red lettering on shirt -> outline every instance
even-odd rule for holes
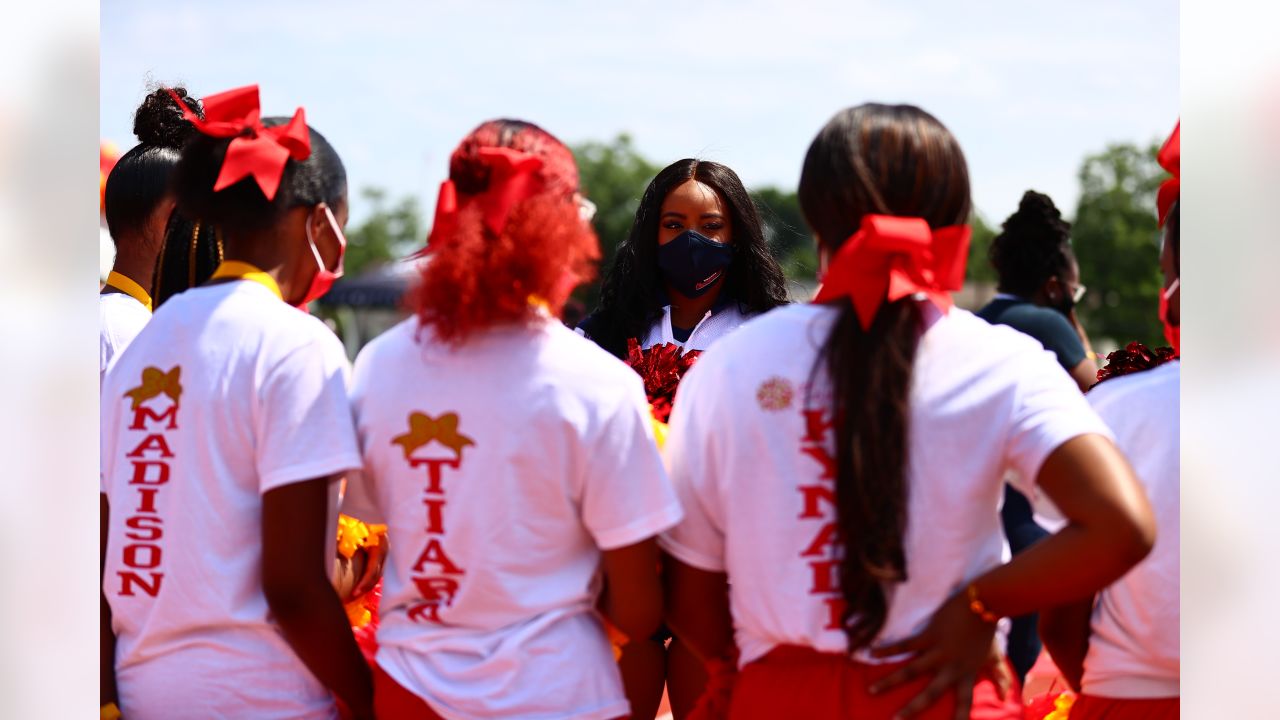
[[[427,508],[427,523],[426,532],[430,534],[444,534],[443,513],[443,509],[445,505],[445,500],[441,498],[424,497],[423,503]]]
[[[131,530],[125,533],[125,537],[131,540],[147,542],[159,540],[163,535],[163,520],[159,517],[151,515],[135,515],[127,519],[125,525]]]
[[[121,581],[120,596],[135,596],[134,587],[153,597],[157,596],[160,589],[163,573],[148,572],[149,581],[144,579],[140,573],[129,571],[122,571],[117,573]]]
[[[150,434],[134,449],[125,456],[133,459],[142,457],[144,453],[150,450],[154,450],[159,451],[161,458],[172,458],[173,454],[162,434]]]
[[[448,574],[464,574],[464,571],[451,561],[440,542],[439,538],[431,537],[413,567],[415,573],[426,573],[425,565],[430,564],[440,565],[441,572]]]
[[[166,429],[177,429],[177,412],[178,408],[176,404],[171,406],[163,412],[157,413],[149,407],[139,407],[133,410],[133,420],[129,427],[132,430],[143,430],[147,429],[145,422],[148,418],[156,422],[160,422],[167,419],[169,423]]]
[[[143,370],[140,385],[127,391],[123,396],[132,401],[127,411],[132,418],[127,430],[148,432],[125,457],[131,459],[132,473],[127,486],[138,494],[135,513],[124,520],[124,546],[121,550],[121,562],[128,569],[116,572],[120,582],[119,595],[131,597],[140,592],[152,597],[158,596],[164,575],[161,570],[164,554],[163,548],[164,524],[157,508],[157,497],[171,478],[170,460],[175,458],[166,433],[178,429],[179,402],[182,391],[179,365],[166,372],[150,366]],[[173,401],[165,411],[159,412],[144,404],[163,395]],[[127,490],[122,489],[115,497],[121,509],[130,505],[119,502]]]
[[[818,485],[802,486],[799,489],[803,496],[804,500],[803,510],[799,517],[801,519],[820,519],[825,517],[822,512],[821,501],[825,500],[833,506],[835,502],[835,493],[834,488]]]
[[[801,509],[797,519],[804,521],[820,521],[811,525],[814,529],[811,539],[799,554],[811,570],[809,594],[820,597],[827,620],[825,629],[840,630],[844,604],[838,581],[839,560],[837,555],[838,531],[834,513],[836,498],[833,482],[836,476],[836,463],[829,450],[829,436],[834,427],[829,410],[803,410],[805,431],[800,443],[800,452],[817,463],[819,484],[806,484],[798,487],[801,497]]]
[[[436,418],[421,412],[411,412],[408,431],[392,439],[391,444],[400,447],[410,468],[427,467],[427,483],[424,489],[422,503],[426,509],[426,544],[412,567],[412,580],[422,600],[412,603],[406,615],[413,622],[443,623],[440,613],[442,609],[451,606],[460,588],[459,577],[466,572],[450,558],[444,546],[446,532],[444,514],[447,501],[443,478],[445,468],[456,470],[460,468],[464,449],[475,445],[474,441],[458,431],[459,419],[456,413],[445,413]],[[413,457],[414,452],[434,445],[452,451],[453,458],[429,458]]]

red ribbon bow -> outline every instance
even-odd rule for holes
[[[473,203],[479,203],[485,225],[495,234],[501,233],[515,204],[541,193],[545,184],[538,172],[545,164],[541,157],[507,147],[485,147],[477,150],[477,155],[490,169],[489,185],[483,192],[465,197],[459,202],[456,186],[450,178],[441,184],[431,236],[455,228],[458,213]]]
[[[863,330],[869,328],[882,303],[895,301],[916,293],[924,293],[940,311],[946,312],[954,305],[949,293],[963,287],[971,230],[966,224],[932,230],[923,218],[876,215],[865,215],[859,230],[836,252],[813,302],[820,303],[847,296],[851,298]]]
[[[1157,154],[1157,160],[1161,167],[1174,176],[1165,180],[1158,189],[1157,202],[1159,225],[1164,225],[1171,207],[1180,195],[1180,120],[1171,134]]]
[[[169,91],[188,120],[203,134],[217,138],[234,138],[229,145],[213,190],[219,191],[247,177],[254,179],[268,201],[274,200],[288,159],[303,161],[309,157],[311,150],[304,109],[299,106],[290,122],[285,125],[266,127],[262,124],[258,85],[251,85],[208,96],[203,99],[205,118],[201,120],[173,90]]]

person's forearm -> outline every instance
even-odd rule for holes
[[[333,589],[321,575],[314,587],[298,590],[283,597],[269,598],[273,616],[282,629],[287,641],[311,672],[359,718],[372,709],[372,683],[370,671],[356,643],[341,603]]]
[[[116,639],[113,632],[111,610],[105,596],[101,596],[100,613],[100,704],[118,703],[118,693],[114,669],[115,649]]]
[[[1123,522],[1116,521],[1119,527],[1093,530],[1074,524],[1026,549],[1011,561],[984,574],[974,581],[980,600],[988,611],[1003,617],[1015,617],[1058,605],[1086,600],[1120,577],[1149,552],[1151,543],[1136,529],[1132,532],[1125,531]]]
[[[1066,604],[1041,611],[1038,629],[1044,645],[1060,672],[1074,690],[1079,693],[1083,674],[1083,666],[1089,644],[1093,606],[1093,598],[1078,602]]]

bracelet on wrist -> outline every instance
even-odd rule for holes
[[[982,621],[993,624],[999,621],[999,616],[987,610],[986,606],[979,597],[976,583],[971,583],[967,589],[968,606],[971,612],[978,616]]]

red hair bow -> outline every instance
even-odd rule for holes
[[[847,296],[851,298],[863,329],[868,330],[882,303],[895,301],[916,293],[923,293],[944,313],[954,305],[949,293],[962,288],[971,233],[967,225],[954,226],[932,230],[923,218],[876,215],[865,215],[857,233],[847,240],[835,254],[813,302],[820,303]]]
[[[169,91],[188,120],[203,134],[217,138],[232,138],[213,189],[219,191],[247,177],[254,179],[268,201],[272,201],[277,193],[286,164],[290,158],[299,161],[307,160],[311,151],[309,131],[306,124],[304,109],[299,107],[287,125],[266,127],[262,124],[258,85],[251,85],[212,95],[202,99],[205,115],[203,120],[189,108],[175,92]]]
[[[477,150],[477,155],[490,170],[489,186],[481,193],[464,197],[460,203],[454,182],[450,178],[441,184],[431,236],[456,227],[458,213],[473,203],[479,203],[485,225],[496,234],[501,233],[515,204],[541,193],[545,184],[538,172],[545,164],[541,157],[507,147],[484,147]]]
[[[1173,203],[1178,199],[1180,193],[1180,120],[1171,134],[1157,154],[1157,160],[1161,167],[1174,176],[1165,180],[1158,189],[1157,202],[1159,225],[1163,227]]]

